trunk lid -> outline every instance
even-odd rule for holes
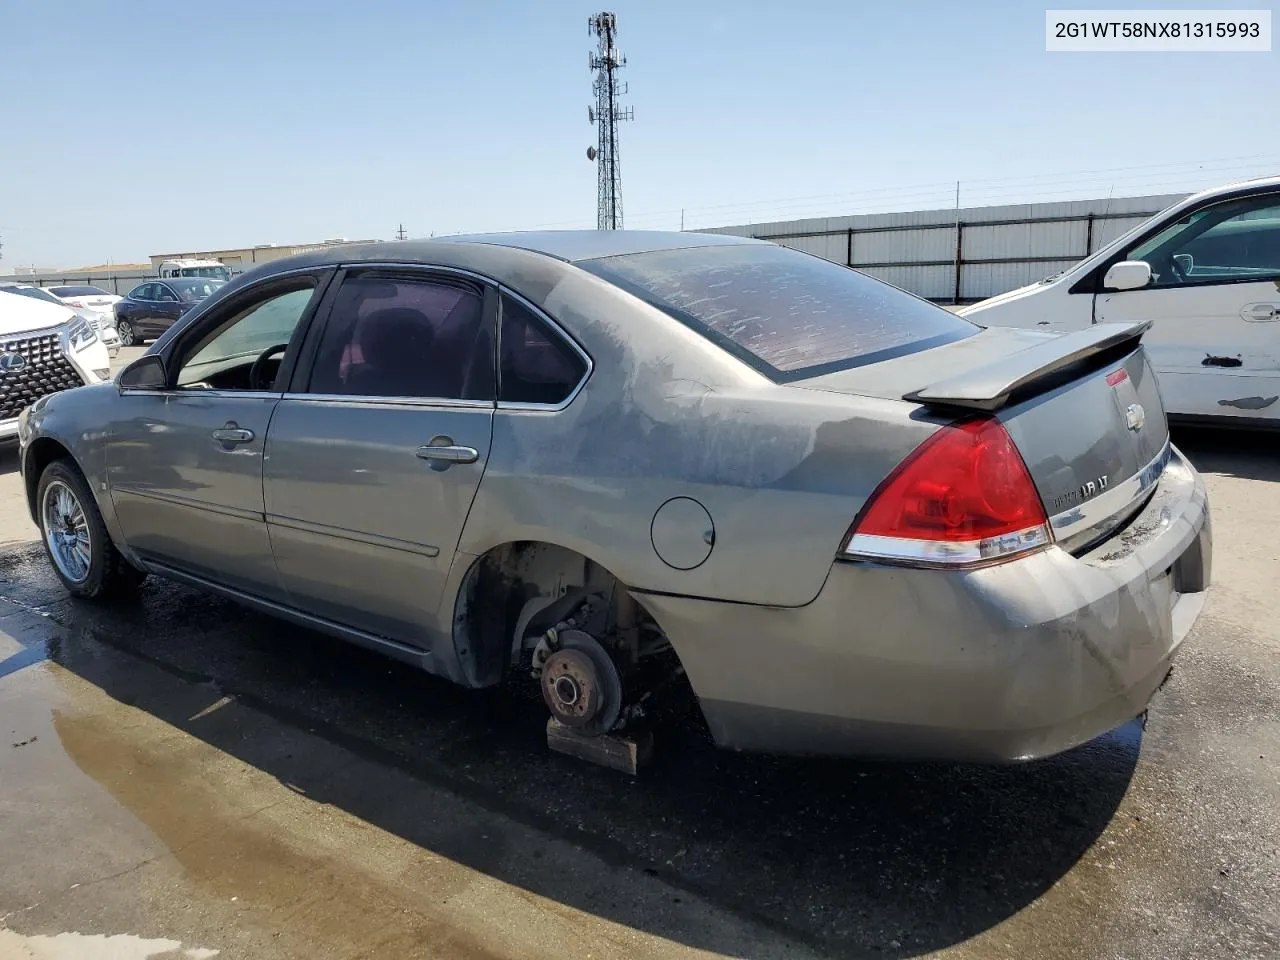
[[[1004,424],[1026,463],[1060,545],[1069,550],[1082,550],[1109,534],[1139,509],[1153,490],[1168,454],[1169,430],[1156,379],[1140,343],[1145,325],[1098,325],[1068,336],[993,327],[962,341],[883,362],[797,382],[796,387],[907,400],[923,404],[929,412],[946,420],[980,412],[995,416]]]
[[[71,305],[96,312],[109,312],[115,301],[109,297],[74,297],[70,298],[66,298],[65,302]]]

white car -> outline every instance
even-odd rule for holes
[[[231,270],[220,261],[205,259],[177,259],[164,261],[159,265],[158,274],[163,278],[192,277],[231,281]]]
[[[110,361],[107,350],[91,324],[68,307],[8,292],[0,292],[0,442],[17,438],[18,419],[23,410],[42,396],[64,389],[104,382],[110,378]]]
[[[46,289],[28,284],[6,284],[0,284],[0,291],[28,297],[61,306],[67,306],[75,313],[92,324],[98,332],[99,337],[107,348],[110,357],[116,357],[120,344],[114,316],[95,312],[86,308],[78,308],[65,303]]]
[[[66,284],[42,288],[76,311],[88,311],[97,317],[97,329],[109,346],[113,344],[118,348],[119,344],[115,332],[115,322],[114,305],[123,298],[93,285],[81,284]]]
[[[1232,184],[1199,193],[1172,206],[1062,274],[957,311],[978,324],[1067,332],[1102,323],[1151,322],[1143,343],[1156,373],[1170,419],[1230,426],[1280,427],[1280,176]]]

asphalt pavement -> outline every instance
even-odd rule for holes
[[[392,957],[471,958],[732,956],[737,957],[1176,958],[1280,956],[1280,456],[1274,438],[1186,433],[1175,437],[1208,481],[1216,537],[1213,595],[1149,716],[1064,756],[1016,767],[800,761],[717,752],[684,703],[674,702],[659,724],[655,763],[637,781],[545,751],[542,706],[531,690],[463,691],[413,669],[172,584],[149,580],[137,603],[106,610],[68,600],[49,572],[21,497],[13,454],[0,455],[0,957]]]

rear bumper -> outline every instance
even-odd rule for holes
[[[1011,563],[967,572],[919,570],[867,563],[836,563],[818,597],[805,607],[778,609],[641,594],[677,649],[717,742],[731,748],[787,753],[939,758],[1005,762],[1052,755],[1092,739],[1141,714],[1168,675],[1174,658],[1204,604],[1211,566],[1211,523],[1203,481],[1175,449],[1152,498],[1123,530],[1079,558],[1056,547]]]

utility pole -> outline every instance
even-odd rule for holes
[[[603,12],[589,17],[589,34],[597,37],[597,50],[589,56],[589,68],[596,73],[593,86],[597,101],[588,110],[589,121],[597,126],[598,136],[597,146],[588,150],[588,158],[598,162],[598,198],[597,229],[622,229],[623,216],[617,123],[634,118],[633,109],[620,106],[619,97],[627,92],[627,84],[618,80],[617,71],[626,65],[626,60],[616,47],[617,23],[615,13]]]
[[[401,223],[398,228],[396,235],[397,240],[401,240],[402,241],[407,239],[407,233],[402,223]]]

